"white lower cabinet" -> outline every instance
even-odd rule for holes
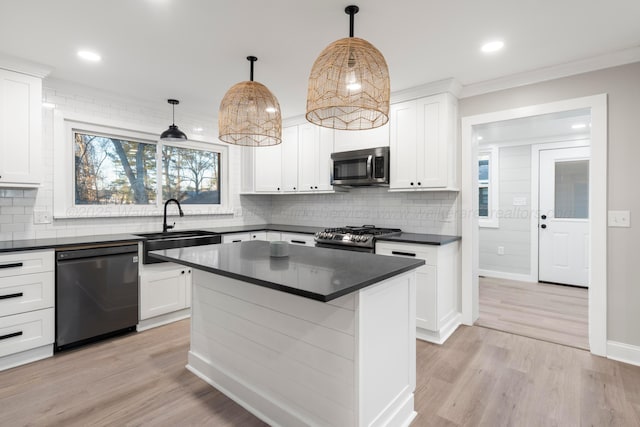
[[[417,338],[442,345],[461,323],[459,293],[459,283],[457,271],[457,263],[459,247],[459,242],[455,242],[444,245],[430,245],[384,241],[376,243],[376,254],[383,255],[407,257],[425,260],[425,265],[417,269],[416,298],[416,334]]]
[[[54,355],[53,354],[53,344],[55,340],[55,314],[54,310],[55,300],[54,250],[46,251],[29,251],[0,254],[0,370],[6,369]]]
[[[297,233],[281,232],[281,240],[288,242],[291,244],[301,245],[308,246],[315,246],[315,242],[313,234],[301,234]]]
[[[237,243],[245,241],[249,241],[252,240],[252,234],[249,232],[244,232],[242,233],[237,233],[223,234],[222,237],[222,243]]]
[[[138,330],[142,330],[160,325],[183,318],[188,317],[191,304],[191,282],[192,268],[173,263],[146,264],[140,275],[139,321]]]

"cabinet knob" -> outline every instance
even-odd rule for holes
[[[185,274],[185,273],[184,269],[182,272],[181,270],[181,274]]]
[[[296,190],[296,187],[293,187],[293,190]]]
[[[317,189],[319,187],[316,186],[313,188]]]
[[[313,189],[313,186],[310,186],[310,189]]]
[[[412,186],[415,184],[412,182],[410,182],[410,185]]]
[[[420,186],[421,184],[421,182],[418,182],[417,185]]]

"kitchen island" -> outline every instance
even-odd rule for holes
[[[415,385],[415,270],[425,261],[322,248],[291,246],[289,257],[275,258],[269,256],[269,243],[262,241],[245,242],[154,251],[151,256],[193,267],[191,339],[187,368],[270,425],[400,426],[409,424],[415,416],[413,397]]]

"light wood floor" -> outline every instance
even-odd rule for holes
[[[413,426],[640,426],[640,368],[591,355],[586,351],[473,326],[459,328],[443,346],[417,341],[417,369],[416,408],[418,415]],[[155,329],[115,339],[0,373],[0,425],[121,426],[265,426],[260,421],[185,369],[190,321],[186,320]]]
[[[475,324],[481,326],[543,340],[589,350],[588,333],[588,289],[541,283],[534,283],[492,278],[479,278],[479,318]]]

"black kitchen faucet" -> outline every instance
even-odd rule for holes
[[[167,224],[167,207],[170,202],[173,202],[177,204],[179,211],[180,218],[181,217],[185,216],[184,215],[179,202],[177,199],[172,198],[167,200],[164,205],[164,212],[163,229],[163,233],[175,227],[175,221],[172,226]]]

